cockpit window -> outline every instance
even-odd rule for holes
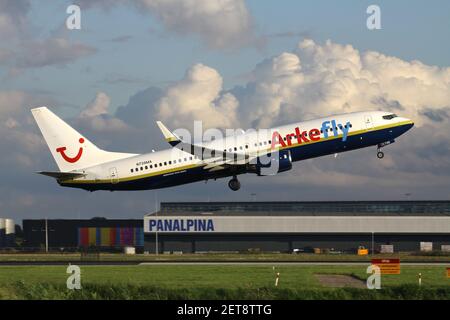
[[[391,114],[383,116],[383,119],[388,120],[392,119],[396,117],[399,117],[395,114]]]

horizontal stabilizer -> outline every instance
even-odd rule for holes
[[[54,172],[40,171],[42,172],[37,172],[37,173],[48,176],[54,178],[58,180],[67,180],[85,176],[86,175],[82,173],[68,172]]]

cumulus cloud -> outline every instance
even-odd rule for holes
[[[110,105],[111,101],[110,97],[106,93],[102,92],[98,92],[94,100],[87,104],[85,108],[81,111],[78,118],[86,126],[95,131],[101,131],[105,132],[116,131],[122,131],[127,129],[128,127],[123,121],[117,118],[110,115],[108,109]]]
[[[30,170],[33,163],[39,163],[40,161],[36,154],[40,149],[45,147],[41,138],[36,131],[32,129],[33,121],[31,116],[30,109],[37,104],[42,105],[53,101],[46,97],[32,95],[22,91],[12,90],[10,91],[0,91],[0,135],[2,138],[0,142],[0,149],[3,150],[0,160],[0,167],[5,168],[9,168],[7,172],[2,172],[2,178],[5,179],[11,174],[17,175],[21,170],[26,169]]]
[[[26,31],[26,24],[27,26],[26,16],[30,8],[30,0],[2,0],[0,3],[0,40],[9,40],[18,36],[22,33]]]
[[[241,46],[258,44],[259,40],[255,36],[252,19],[244,0],[81,0],[79,2],[82,8],[100,7],[108,9],[117,5],[131,5],[137,7],[140,12],[147,12],[155,17],[160,21],[167,31],[181,35],[196,35],[200,37],[208,47],[222,49],[235,48]]]
[[[445,109],[449,107],[450,95],[450,68],[441,68],[426,65],[418,61],[409,62],[372,51],[361,53],[350,45],[341,45],[328,41],[322,45],[310,40],[305,40],[300,42],[294,52],[286,52],[258,64],[253,72],[254,80],[249,82],[242,90],[236,90],[246,123],[256,126],[268,126],[291,119],[299,120],[332,114],[372,109],[397,112],[414,120],[419,126],[430,121],[431,110],[439,111],[442,117]]]
[[[223,82],[222,78],[216,70],[201,64],[196,64],[187,71],[183,79],[168,87],[163,96],[157,103],[155,107],[156,111],[156,118],[164,121],[175,127],[192,126],[193,121],[198,120],[202,120],[205,127],[212,127],[231,128],[238,124],[236,118],[236,110],[238,106],[238,102],[232,94],[223,92]]]
[[[43,67],[51,65],[65,65],[80,58],[91,55],[96,52],[96,48],[80,43],[73,43],[64,38],[50,38],[39,41],[29,41],[22,44],[19,49],[17,56],[14,57],[14,63],[17,68],[30,68]]]
[[[29,0],[2,0],[0,4],[0,66],[5,66],[9,68],[8,75],[15,76],[20,74],[25,70],[29,68],[37,68],[56,65],[57,66],[66,65],[81,58],[94,54],[97,50],[93,47],[79,42],[72,42],[68,38],[61,35],[55,35],[40,39],[37,35],[33,25],[33,20],[28,16],[31,6]]]
[[[416,123],[416,127],[392,146],[387,147],[385,160],[381,161],[375,157],[375,149],[360,151],[357,158],[353,157],[353,153],[340,155],[336,160],[327,159],[303,164],[306,173],[301,176],[300,183],[315,181],[313,185],[344,186],[364,185],[373,180],[374,185],[396,188],[400,185],[420,185],[425,178],[431,185],[442,186],[448,177],[441,178],[443,172],[450,172],[450,141],[448,137],[450,89],[450,69],[426,65],[418,61],[409,62],[373,51],[361,52],[350,45],[341,45],[330,41],[320,44],[308,39],[300,42],[292,52],[285,52],[263,61],[256,65],[247,84],[227,90],[223,88],[222,78],[217,70],[199,63],[190,67],[183,78],[154,95],[146,95],[149,99],[139,102],[143,109],[152,111],[146,114],[148,121],[163,120],[173,128],[190,128],[194,120],[203,120],[204,127],[233,128],[265,128],[328,115],[367,110],[380,110],[391,111],[412,119]],[[122,107],[119,113],[127,115],[127,107]],[[293,179],[298,183],[298,176],[290,176],[286,179]]]

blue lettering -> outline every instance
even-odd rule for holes
[[[207,231],[214,231],[214,228],[213,221],[214,220],[210,219],[208,221]]]
[[[198,231],[205,231],[206,224],[205,222],[207,221],[203,220],[198,220]]]
[[[350,127],[350,122],[347,122],[345,126],[339,125],[339,126],[343,133],[343,136],[342,141],[344,141],[345,142],[347,138]]]
[[[329,129],[328,124],[331,122],[329,121],[325,121],[322,123],[322,127],[321,129],[323,133],[324,137],[324,138],[328,138],[328,127]]]
[[[157,226],[156,225],[156,220],[150,220],[149,223],[149,227],[150,231],[153,231],[153,227]]]
[[[172,231],[172,220],[169,220],[165,219],[164,222],[164,231]]]
[[[336,122],[337,121],[333,120],[331,122],[333,133],[335,137],[338,136],[337,125],[336,127]]]
[[[149,220],[149,232],[156,231],[169,232],[180,231],[184,232],[197,231],[214,231],[214,224],[212,219],[157,219]]]

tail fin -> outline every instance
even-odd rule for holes
[[[46,107],[31,109],[31,111],[57,164],[60,171],[65,172],[82,169],[102,163],[122,159],[127,157],[134,156],[134,154],[108,152],[100,149],[57,116]]]

